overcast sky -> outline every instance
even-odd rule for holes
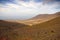
[[[0,19],[26,19],[30,18],[39,14],[51,14],[56,12],[60,12],[60,0],[0,0]]]

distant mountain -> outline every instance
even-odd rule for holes
[[[23,24],[32,26],[33,25],[40,23],[47,21],[48,21],[57,17],[60,16],[60,14],[59,16],[60,12],[56,12],[58,13],[50,14],[40,14],[34,17],[27,20],[5,20],[9,22],[9,21],[12,22],[22,23]]]
[[[40,20],[48,18],[52,17],[50,18],[55,17],[60,15],[60,12],[56,12],[58,13],[50,14],[40,14],[32,18],[33,19],[42,19]]]
[[[57,17],[60,16],[60,12],[56,12],[58,13],[50,14],[40,14],[30,19],[25,21],[25,23],[32,25],[34,25],[40,23],[47,21],[48,21]]]
[[[59,12],[55,13],[55,14],[60,16],[60,12]]]

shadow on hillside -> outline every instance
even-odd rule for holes
[[[27,25],[19,23],[13,22],[9,22],[1,20],[0,21],[0,40],[16,40],[17,35],[18,37],[18,33],[13,31],[13,30],[24,27],[27,27]],[[15,39],[13,39],[14,37]]]
[[[0,21],[0,27],[15,27],[13,28],[17,27],[15,28],[22,27],[27,26],[27,25],[20,23],[13,22],[9,22],[1,20]]]

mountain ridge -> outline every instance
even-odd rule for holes
[[[25,25],[25,24],[18,21],[19,22],[15,22],[11,21],[13,22],[9,21],[0,20],[0,40],[60,40],[60,16],[58,16],[52,19],[41,23],[35,24],[31,26],[29,25]],[[36,20],[35,19],[35,21],[36,21]]]

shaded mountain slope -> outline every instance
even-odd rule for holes
[[[11,22],[0,20],[0,27],[20,27],[27,26],[27,25],[20,23],[15,22]]]
[[[18,34],[13,30],[15,30],[19,28],[23,28],[29,26],[21,23],[12,22],[2,21],[4,20],[0,20],[0,40],[17,40],[16,38]],[[14,38],[15,38],[16,39],[14,39]]]

